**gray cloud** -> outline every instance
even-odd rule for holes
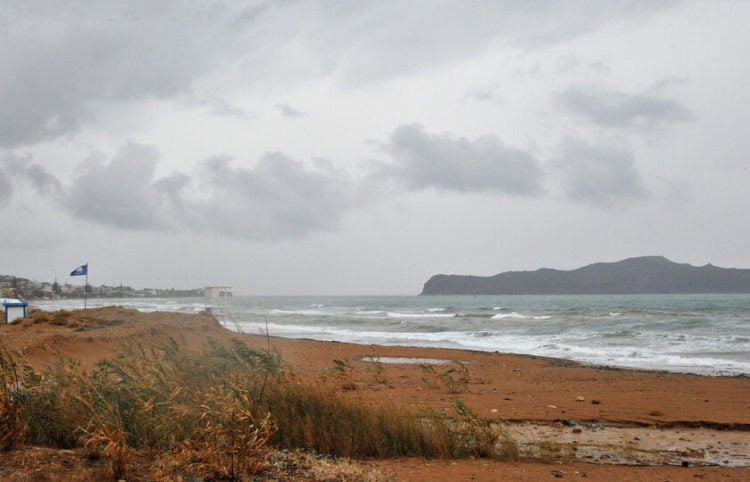
[[[14,184],[17,181],[28,183],[33,187],[38,194],[45,196],[54,196],[59,195],[62,191],[62,187],[58,179],[48,172],[41,166],[33,162],[30,156],[18,156],[13,153],[8,153],[0,157],[0,206],[4,206],[12,199]]]
[[[187,201],[195,215],[190,223],[193,230],[208,229],[244,239],[267,240],[302,236],[311,232],[332,229],[355,204],[355,185],[346,173],[322,162],[310,167],[279,152],[273,152],[260,157],[253,169],[231,166],[227,159],[216,158],[205,161],[202,166],[201,191],[209,193],[204,198]]]
[[[64,204],[74,216],[101,224],[114,226],[119,228],[136,230],[151,229],[163,229],[167,227],[163,213],[161,197],[153,182],[159,157],[158,151],[155,147],[134,143],[129,143],[119,149],[118,153],[108,162],[92,156],[80,166],[80,174],[75,178],[70,187],[69,195]]]
[[[572,87],[558,95],[558,100],[563,107],[594,124],[610,128],[630,128],[647,130],[670,124],[685,122],[691,119],[691,114],[688,108],[676,101],[651,93],[638,93],[634,94],[622,92],[608,91],[592,88]]]
[[[100,101],[128,101],[151,98],[169,98],[187,91],[196,77],[216,67],[224,57],[224,50],[218,47],[228,39],[221,29],[221,10],[207,6],[175,11],[171,3],[135,2],[120,4],[105,2],[79,2],[42,8],[35,2],[15,2],[3,6],[0,24],[12,22],[13,28],[4,30],[0,61],[4,67],[0,76],[0,100],[4,107],[0,119],[0,146],[13,147],[49,140],[62,136],[75,134],[93,114],[93,106]]]
[[[299,118],[306,117],[307,114],[290,106],[289,104],[285,103],[281,103],[276,105],[283,117],[290,118]]]
[[[127,230],[158,230],[208,232],[249,240],[269,240],[300,237],[313,232],[334,228],[357,203],[355,185],[346,173],[322,161],[308,166],[281,153],[269,153],[260,158],[253,168],[233,167],[228,158],[214,157],[202,162],[198,173],[192,176],[184,173],[176,173],[156,179],[156,171],[159,154],[154,147],[131,143],[122,147],[110,161],[92,158],[84,162],[72,183],[65,206],[74,217]]]
[[[422,72],[445,63],[473,56],[494,44],[509,45],[526,50],[578,37],[612,23],[644,18],[674,4],[673,0],[634,3],[626,0],[600,2],[543,0],[530,2],[520,0],[465,2],[442,0],[425,2],[385,1],[375,3],[323,2],[299,17],[315,27],[302,30],[305,36],[303,48],[311,46],[320,57],[320,67],[340,72],[347,81],[355,85],[418,71]]]
[[[150,99],[169,99],[194,92],[198,80],[224,74],[250,85],[277,86],[333,74],[356,86],[425,70],[482,52],[497,40],[526,48],[578,36],[612,22],[644,17],[673,4],[672,0],[634,3],[624,0],[601,2],[462,2],[446,1],[430,2],[428,15],[423,2],[257,2],[249,6],[231,2],[108,2],[82,0],[64,3],[6,2],[0,12],[4,48],[0,49],[0,100],[0,147],[14,148],[74,135],[96,119],[97,111],[104,104]],[[241,115],[240,110],[226,104],[214,106],[220,115]]]
[[[0,207],[5,207],[9,203],[12,198],[13,190],[13,186],[11,180],[4,175],[0,174]]]
[[[243,109],[233,106],[223,99],[215,96],[208,96],[196,101],[196,104],[207,108],[210,113],[217,116],[226,118],[249,119],[251,116]]]
[[[505,146],[497,137],[490,135],[471,140],[446,134],[428,134],[420,124],[400,125],[392,134],[388,142],[383,147],[396,162],[382,166],[381,173],[410,189],[422,189],[431,188],[461,192],[475,191],[525,195],[540,192],[543,176],[540,162],[528,153]]]
[[[551,175],[559,180],[565,193],[573,200],[589,203],[601,207],[610,207],[642,200],[648,197],[649,193],[635,165],[633,153],[627,149],[610,146],[597,146],[573,139],[567,139],[562,146],[561,155],[548,163]]]
[[[505,103],[500,93],[502,90],[502,85],[498,82],[495,83],[474,87],[468,90],[468,91],[465,95],[466,98],[482,102]]]

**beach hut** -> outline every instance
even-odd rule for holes
[[[3,298],[2,301],[5,313],[5,324],[10,323],[17,319],[27,317],[27,311],[28,303],[15,299]]]

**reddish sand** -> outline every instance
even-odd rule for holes
[[[463,460],[431,461],[419,459],[362,461],[363,465],[392,472],[397,480],[546,480],[554,478],[600,480],[750,480],[750,377],[712,377],[589,367],[562,360],[504,354],[437,349],[373,346],[240,335],[221,328],[210,316],[167,313],[146,314],[114,307],[86,311],[84,316],[125,321],[120,324],[93,329],[27,320],[19,324],[0,326],[0,343],[23,354],[30,363],[40,368],[58,352],[80,359],[85,367],[111,355],[121,343],[160,343],[173,336],[187,349],[200,349],[209,337],[220,341],[240,336],[256,347],[279,349],[284,360],[308,376],[318,378],[332,369],[335,359],[350,362],[356,388],[347,395],[370,399],[375,403],[387,401],[415,409],[426,407],[449,412],[456,397],[481,416],[496,420],[520,438],[527,436],[532,443],[548,440],[581,449],[572,458],[546,453],[545,462],[497,462],[490,460]],[[445,360],[448,365],[432,365],[438,375],[454,366],[449,362],[459,362],[467,368],[468,384],[453,395],[420,365],[421,359]],[[636,466],[646,460],[677,465]],[[609,459],[590,454],[614,452]],[[373,365],[371,357],[382,360],[382,365]],[[401,357],[394,363],[388,357]]]

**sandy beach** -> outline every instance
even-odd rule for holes
[[[365,467],[390,472],[396,480],[545,480],[554,478],[600,480],[750,480],[750,377],[713,377],[583,366],[574,362],[528,356],[441,349],[374,346],[286,339],[238,334],[222,328],[207,316],[169,313],[145,313],[113,307],[87,311],[86,316],[120,320],[120,324],[93,329],[76,329],[75,322],[62,326],[38,319],[0,327],[0,344],[19,352],[35,367],[41,368],[59,353],[80,359],[83,367],[93,367],[96,362],[111,355],[118,346],[130,343],[157,344],[174,337],[187,349],[199,350],[208,338],[223,342],[238,337],[257,347],[278,350],[284,361],[312,380],[331,375],[337,360],[348,366],[349,387],[341,392],[374,403],[390,403],[417,411],[427,408],[440,412],[450,413],[457,398],[481,417],[495,421],[517,442],[522,452],[534,456],[528,461],[390,459],[357,461]],[[454,385],[445,383],[450,374]]]

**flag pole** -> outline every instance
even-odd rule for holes
[[[75,269],[70,273],[70,276],[80,276],[85,275],[84,292],[84,310],[87,309],[87,299],[88,277],[88,262],[82,265]]]

